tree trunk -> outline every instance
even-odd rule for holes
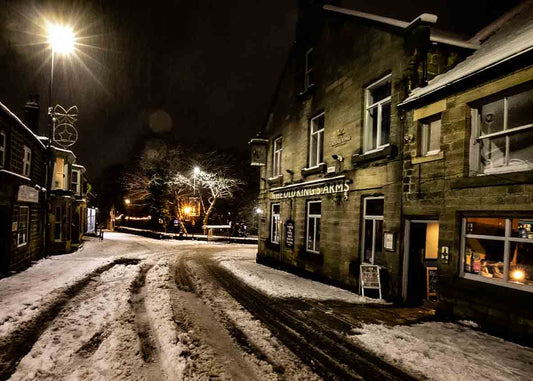
[[[218,198],[214,197],[212,202],[210,203],[209,207],[204,216],[203,222],[203,226],[207,225],[209,217],[213,209],[217,199]],[[207,234],[207,229],[204,229],[204,234]]]

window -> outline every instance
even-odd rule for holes
[[[311,119],[310,126],[310,146],[309,163],[309,167],[315,167],[323,162],[323,149],[324,127],[324,113],[323,113]]]
[[[55,213],[54,234],[54,240],[59,241],[62,239],[62,225],[63,213],[63,209],[61,205],[57,205],[55,208]]]
[[[320,247],[320,238],[321,216],[321,201],[309,201],[307,205],[307,245],[306,247],[308,252],[319,253]]]
[[[23,176],[29,177],[30,176],[31,166],[31,149],[26,146],[24,146],[23,169]]]
[[[391,74],[376,82],[365,89],[365,109],[364,148],[365,153],[370,151],[382,149],[389,144],[391,105]]]
[[[488,174],[492,173],[527,170],[533,169],[533,112],[533,88],[525,91],[486,102],[473,110],[472,121],[471,164],[472,172]]]
[[[311,48],[306,52],[305,57],[305,62],[304,83],[304,91],[307,91],[310,87],[314,85],[313,75],[314,57],[314,52],[313,48]]]
[[[471,217],[463,219],[462,250],[462,275],[469,279],[477,280],[504,285],[529,288],[533,293],[533,216],[526,218],[493,218]]]
[[[74,193],[75,191],[75,194],[80,195],[80,171],[76,170],[73,170],[72,173],[72,179],[71,188]]]
[[[273,158],[272,177],[276,177],[281,175],[282,174],[281,169],[282,147],[282,137],[278,137],[280,138],[275,139],[273,145]]]
[[[440,152],[441,136],[441,119],[440,115],[440,116],[429,119],[424,120],[420,128],[420,152],[422,156],[428,156],[437,154]]]
[[[64,185],[64,178],[65,162],[63,158],[56,158],[54,172],[54,189],[63,189]]]
[[[363,249],[363,262],[366,263],[374,264],[376,254],[381,254],[383,241],[383,221],[384,201],[384,197],[369,197],[364,199],[363,214],[363,233],[362,237],[363,241],[362,245]]]
[[[4,168],[5,164],[6,155],[7,139],[6,134],[4,131],[0,131],[0,168]]]
[[[271,205],[271,235],[270,233],[271,241],[272,243],[279,244],[280,242],[281,226],[280,205],[281,204],[277,203]]]
[[[29,207],[25,206],[21,206],[19,209],[19,215],[17,227],[17,245],[18,247],[26,245],[28,241],[29,219]]]

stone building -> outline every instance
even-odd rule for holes
[[[264,144],[266,163],[261,169],[261,177],[259,205],[264,212],[260,218],[259,262],[309,274],[316,277],[357,291],[359,287],[360,264],[380,265],[383,294],[391,300],[402,297],[402,216],[404,113],[396,108],[407,96],[408,91],[455,65],[457,60],[470,54],[477,46],[455,38],[443,37],[430,28],[437,16],[423,14],[410,23],[346,9],[312,0],[301,0],[300,4],[296,39],[281,77],[262,137],[251,142],[255,145]],[[255,159],[263,164],[260,153]]]
[[[44,229],[44,203],[46,148],[37,136],[38,124],[25,124],[5,106],[0,103],[0,274],[26,267],[34,260],[38,259],[43,253]],[[34,107],[37,102],[33,102],[25,109],[29,115],[27,122],[39,120],[32,117],[32,111],[39,110]]]
[[[423,274],[428,263],[438,269],[438,293],[441,299],[440,310],[457,318],[474,320],[488,330],[531,343],[533,339],[533,2],[529,1],[511,11],[476,35],[471,42],[480,44],[479,49],[451,70],[429,81],[427,86],[414,89],[399,107],[406,110],[405,153],[403,160],[403,216],[404,220],[403,293],[404,298],[420,298],[415,291],[424,280]],[[438,252],[424,251],[429,240],[438,241]]]

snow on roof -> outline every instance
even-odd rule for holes
[[[427,13],[423,13],[410,22],[408,22],[391,18],[353,10],[331,5],[324,5],[323,9],[368,20],[370,20],[398,28],[404,30],[408,29],[418,22],[424,22],[430,24],[435,24],[439,18],[436,15]],[[460,38],[456,36],[452,36],[441,31],[435,30],[431,29],[430,41],[474,50],[478,48],[478,44]]]
[[[447,72],[437,76],[424,87],[414,89],[406,100],[399,105],[405,105],[428,95],[439,91],[450,85],[475,75],[504,62],[533,50],[533,1],[527,1],[527,7],[522,7],[520,11],[481,45],[479,49],[454,68]]]
[[[28,133],[35,138],[36,141],[44,148],[46,148],[42,142],[36,134],[32,131],[6,106],[2,103],[0,101],[0,109],[2,109],[5,113],[16,121],[22,127],[27,130]]]
[[[76,160],[76,155],[71,151],[66,149],[60,148],[56,146],[51,146],[52,150],[68,154],[68,155],[72,155]]]

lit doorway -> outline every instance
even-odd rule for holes
[[[402,280],[402,296],[404,301],[411,305],[421,305],[430,298],[429,274],[437,268],[439,232],[439,220],[406,220],[405,228],[404,243],[403,273]]]

